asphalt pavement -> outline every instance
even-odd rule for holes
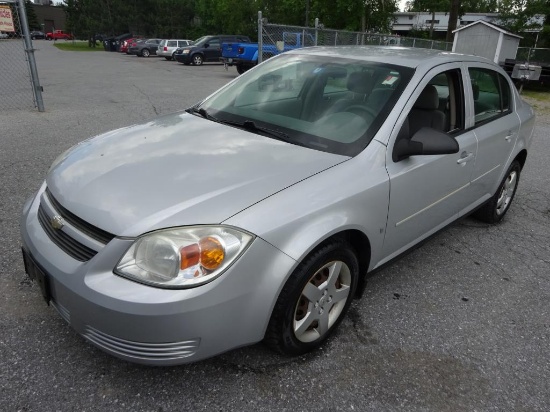
[[[512,206],[503,223],[491,227],[470,218],[459,221],[411,253],[370,278],[363,299],[356,300],[334,338],[315,353],[293,359],[274,354],[261,344],[239,349],[199,363],[167,368],[144,367],[116,359],[91,346],[65,323],[53,308],[45,305],[38,288],[25,276],[20,251],[19,218],[23,202],[37,190],[55,156],[74,144],[96,134],[186,108],[238,76],[234,67],[227,71],[220,65],[186,66],[159,58],[141,58],[108,52],[90,53],[59,51],[48,41],[35,41],[38,70],[44,92],[45,114],[31,109],[0,111],[0,411],[17,411],[419,411],[548,411],[550,403],[550,165],[550,114],[538,117],[533,144]]]

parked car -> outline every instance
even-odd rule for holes
[[[156,55],[157,50],[160,43],[163,39],[148,39],[144,41],[139,41],[131,45],[128,50],[128,54],[136,55],[142,57],[148,57],[151,55]]]
[[[73,39],[73,35],[62,30],[54,30],[51,32],[49,32],[45,34],[45,39],[48,40],[61,40],[59,39],[65,40],[69,40]]]
[[[235,35],[217,35],[213,36],[205,36],[198,39],[192,44],[194,45],[176,49],[174,56],[175,60],[186,65],[192,64],[198,66],[203,64],[203,62],[219,62],[221,55],[221,44],[228,42],[237,42],[241,43],[246,42],[250,42],[250,40],[247,36]]]
[[[113,46],[112,51],[119,51],[124,41],[128,39],[133,37],[133,33],[124,33],[113,38]]]
[[[133,46],[139,41],[144,39],[140,37],[134,37],[122,41],[122,42],[119,48],[119,52],[129,54],[129,48]]]
[[[276,350],[294,356],[315,349],[332,334],[341,321],[365,276],[456,220],[471,213],[488,224],[501,221],[511,206],[532,139],[535,120],[533,109],[522,100],[506,72],[488,59],[433,50],[358,46],[304,48],[280,54],[257,66],[188,110],[101,135],[77,145],[56,158],[36,195],[25,203],[21,223],[25,268],[39,286],[45,299],[88,341],[110,354],[130,361],[153,365],[168,365],[195,361],[262,340]]]
[[[174,54],[177,48],[182,48],[193,44],[192,40],[168,39],[170,40],[162,40],[158,47],[156,55],[163,57],[167,60],[174,60]]]
[[[30,34],[31,39],[45,39],[45,33],[41,31],[31,31]]]
[[[220,60],[226,67],[235,65],[239,74],[243,73],[258,63],[259,46],[258,43],[252,43],[248,42],[242,43],[227,43],[222,44],[222,48]],[[284,52],[307,46],[313,46],[315,42],[314,38],[310,33],[292,32],[283,32],[280,41],[272,39],[272,41],[280,44],[264,44],[262,48],[262,56],[264,60]]]
[[[8,39],[9,37],[10,36],[6,33],[2,32],[0,32],[0,39]]]

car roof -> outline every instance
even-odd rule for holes
[[[394,46],[320,46],[303,48],[287,52],[294,54],[306,54],[324,56],[336,56],[344,58],[352,58],[358,60],[386,63],[415,68],[425,65],[432,66],[446,63],[472,61],[473,62],[483,62],[497,66],[495,63],[488,59],[482,57],[431,49],[413,48]]]

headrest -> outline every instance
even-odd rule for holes
[[[349,75],[347,82],[347,89],[355,93],[362,94],[366,94],[370,90],[371,84],[370,85],[371,78],[371,74],[367,72],[354,72]]]
[[[432,85],[427,85],[421,93],[419,97],[415,103],[413,107],[417,109],[434,110],[438,109],[439,105],[439,98],[436,87]]]
[[[478,100],[479,96],[479,92],[480,92],[478,84],[472,82],[473,98],[476,102]]]

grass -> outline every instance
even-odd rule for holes
[[[71,41],[59,40],[55,42],[54,46],[60,50],[67,51],[91,52],[100,51],[104,51],[103,43],[99,43],[95,48],[88,46],[88,41]]]
[[[550,93],[542,91],[529,90],[523,89],[522,94],[523,97],[527,97],[537,101],[544,102],[550,102]]]

